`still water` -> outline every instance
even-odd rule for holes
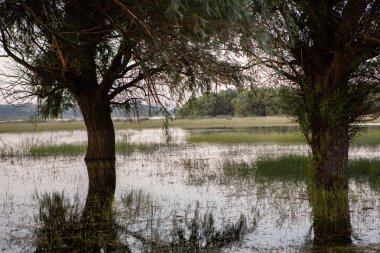
[[[251,162],[262,156],[279,156],[283,154],[296,154],[307,155],[309,149],[304,145],[278,145],[272,144],[232,145],[186,144],[186,130],[173,129],[174,145],[163,147],[149,154],[135,152],[130,155],[118,155],[115,167],[117,186],[110,187],[105,181],[89,187],[88,169],[81,156],[33,158],[21,155],[0,159],[0,252],[49,252],[49,240],[60,241],[65,248],[61,252],[72,251],[78,241],[62,237],[95,237],[98,252],[195,252],[196,249],[215,252],[327,252],[313,246],[316,237],[313,225],[315,223],[305,180],[256,180],[254,176],[240,177],[230,177],[224,174],[222,168],[226,161]],[[358,248],[358,252],[377,252],[380,248],[380,192],[365,180],[351,179],[348,194],[348,220],[350,224],[351,251]],[[0,136],[2,141],[21,149],[33,142],[56,143],[80,143],[86,140],[85,131],[30,134],[4,134]],[[117,132],[117,140],[126,139],[133,143],[158,143],[166,141],[161,130],[134,130]],[[379,147],[366,148],[354,148],[350,150],[350,158],[378,158]],[[99,205],[94,205],[91,198],[102,195]],[[78,227],[85,228],[85,236]],[[52,216],[59,210],[60,216]],[[346,248],[338,252],[346,252]]]

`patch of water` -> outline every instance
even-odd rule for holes
[[[115,197],[115,219],[120,228],[119,235],[121,241],[126,244],[135,243],[134,252],[140,252],[139,243],[129,235],[133,232],[148,237],[154,237],[166,241],[170,240],[173,230],[173,221],[182,222],[186,217],[194,217],[194,211],[198,206],[200,214],[212,212],[217,230],[237,221],[242,213],[246,217],[248,230],[241,243],[234,243],[224,247],[223,252],[299,252],[307,248],[313,236],[313,219],[305,182],[274,181],[260,182],[247,178],[226,178],[220,168],[225,161],[238,161],[251,162],[262,156],[277,156],[283,154],[299,154],[306,155],[310,151],[306,145],[277,145],[271,144],[249,145],[230,145],[188,144],[184,143],[186,132],[178,129],[178,145],[163,147],[149,155],[136,152],[129,156],[117,156],[117,177]],[[88,184],[87,170],[82,157],[49,157],[33,159],[23,156],[0,160],[0,251],[5,252],[33,252],[36,245],[36,230],[41,225],[37,220],[40,209],[39,201],[44,194],[61,193],[72,203],[78,201],[83,207],[86,200]],[[378,244],[380,240],[380,194],[367,183],[351,180],[350,184],[349,201],[353,243],[360,245]],[[129,132],[118,132],[118,138],[125,138],[136,143],[150,143],[161,142],[163,134],[161,130],[134,130]],[[43,141],[49,141],[55,138],[58,142],[66,140],[73,141],[83,138],[81,130],[72,132],[41,134]],[[378,157],[379,149],[354,148],[350,150],[350,158],[371,157]],[[142,198],[140,205],[145,208],[131,218],[131,211],[136,212],[136,206],[128,206],[125,199],[133,193],[141,193]],[[19,142],[31,136],[26,134],[17,136]]]

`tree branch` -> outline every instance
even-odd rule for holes
[[[9,57],[10,57],[18,63],[25,67],[29,70],[36,73],[41,74],[45,74],[45,71],[34,66],[33,66],[24,60],[20,58],[11,51],[8,46],[6,41],[6,37],[4,31],[5,30],[1,30],[1,34],[2,38],[1,40],[3,47],[3,48]]]
[[[148,78],[162,71],[164,67],[162,65],[162,67],[149,70],[147,73],[140,73],[139,75],[129,82],[125,83],[125,84],[120,86],[116,88],[108,95],[109,99],[113,99],[114,98],[121,92],[131,87],[136,85],[136,84],[144,79]]]
[[[100,92],[104,92],[109,90],[111,88],[114,81],[119,76],[121,72],[124,72],[131,58],[131,53],[132,52],[128,51],[128,47],[123,41],[120,45],[117,53],[110,63],[110,65],[103,75],[103,79],[101,83],[100,84]]]

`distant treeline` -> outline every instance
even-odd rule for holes
[[[27,120],[38,116],[38,108],[36,104],[28,103],[24,104],[15,105],[9,104],[0,104],[0,120]],[[134,117],[138,116],[138,117],[161,116],[162,112],[161,107],[153,105],[149,108],[149,106],[145,104],[136,104],[136,108],[131,108],[128,112],[124,109],[118,108],[113,108],[111,116],[116,117],[126,117],[130,116]],[[82,115],[78,106],[74,107],[61,112],[60,117],[65,118],[81,118]]]
[[[192,97],[181,107],[177,115],[182,118],[195,117],[226,115],[246,117],[247,116],[258,116],[277,115],[284,114],[284,110],[281,105],[282,105],[281,99],[279,95],[280,91],[279,89],[271,88],[257,88],[250,90],[243,90],[239,91],[231,89],[224,90],[217,93],[208,93],[199,97]]]

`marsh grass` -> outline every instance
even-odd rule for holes
[[[83,154],[86,152],[86,144],[81,144],[77,143],[79,144],[41,144],[33,146],[29,149],[29,154],[32,156],[51,156],[58,155],[69,156],[73,156]]]
[[[34,145],[29,148],[28,154],[35,157],[42,156],[76,156],[85,154],[87,146],[85,143],[78,143],[76,144],[40,144]],[[139,152],[145,154],[150,154],[156,151],[160,148],[166,146],[170,146],[167,144],[133,144],[125,142],[116,143],[116,153],[124,155],[129,155],[135,152]]]
[[[308,167],[310,163],[309,157],[300,155],[289,154],[277,157],[273,157],[266,155],[259,157],[254,161],[250,162],[231,161],[227,160],[222,163],[221,170],[223,172],[223,176],[245,179],[252,177],[259,181],[290,181],[297,182],[306,180],[308,176]],[[380,188],[380,159],[368,159],[363,158],[359,159],[353,159],[349,161],[348,177],[352,179],[367,181],[373,187]]]
[[[283,155],[276,158],[268,156],[263,156],[258,158],[255,164],[256,168],[256,178],[259,180],[265,180],[276,181],[280,180],[291,181],[301,181],[305,179],[307,175],[307,168],[309,164],[309,159],[307,156],[303,156],[291,154],[287,155]]]
[[[322,189],[314,184],[309,182],[308,187],[308,191],[314,216],[329,220],[331,221],[340,219],[348,215],[349,217],[348,188],[336,188],[325,190],[327,189]]]
[[[179,127],[185,129],[225,128],[243,128],[262,125],[291,125],[292,123],[290,119],[286,117],[278,117],[266,116],[268,117],[242,118],[229,117],[223,118],[190,119],[179,119],[170,121],[170,127]],[[0,122],[0,133],[38,132],[51,131],[63,131],[82,130],[86,130],[84,122],[81,120],[75,120],[71,121],[41,121],[37,123],[33,121],[11,122]],[[163,128],[164,124],[164,119],[155,119],[153,120],[144,120],[140,121],[124,120],[112,120],[116,129],[136,129],[159,128]]]
[[[360,132],[353,138],[352,143],[353,146],[375,146],[380,145],[380,128],[378,127],[368,127],[367,129],[363,129],[362,132]]]
[[[368,181],[368,182],[372,188],[376,189],[380,189],[380,160],[378,159],[365,159],[361,158],[361,159],[350,160],[349,163],[349,177],[357,180]]]
[[[250,178],[254,175],[255,171],[254,165],[250,163],[244,162],[227,161],[229,160],[223,162],[222,168],[223,174],[228,177],[231,177],[241,179],[246,179]]]
[[[220,144],[256,143],[269,143],[290,144],[294,144],[305,143],[304,137],[300,134],[292,133],[270,133],[258,134],[246,132],[207,132],[205,133],[200,133],[190,134],[186,141],[193,143],[197,143],[204,142]]]

